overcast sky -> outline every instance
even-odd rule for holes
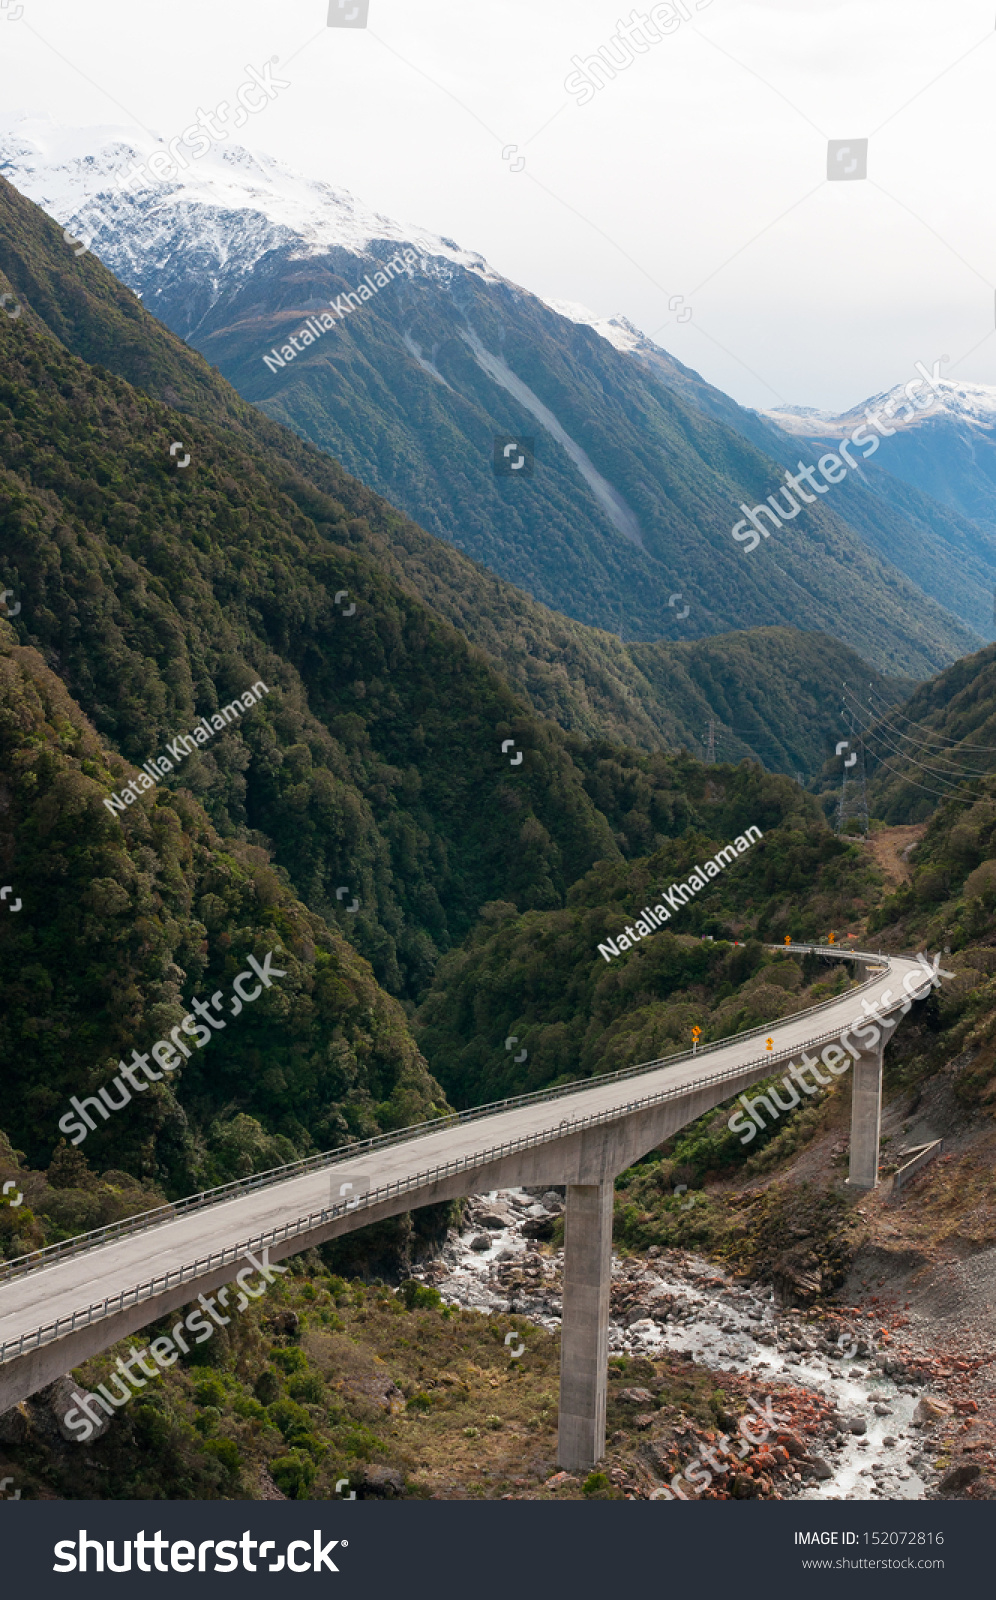
[[[582,302],[603,315],[622,313],[718,386],[748,405],[805,404],[841,408],[914,375],[913,362],[949,357],[943,375],[996,384],[996,208],[993,204],[996,43],[993,0],[711,0],[656,42],[635,43],[635,59],[585,103],[571,61],[605,47],[633,8],[600,0],[370,0],[367,27],[327,27],[328,0],[170,0],[0,0],[0,108],[45,113],[66,124],[134,122],[169,138],[237,90],[248,66],[270,61],[290,85],[242,131],[243,142],[355,193],[380,211],[425,225],[486,256],[497,270],[546,297]],[[827,182],[828,140],[868,139],[867,178]]]

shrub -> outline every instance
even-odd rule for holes
[[[230,1477],[237,1477],[241,1467],[241,1456],[237,1445],[230,1439],[225,1438],[209,1440],[204,1447],[205,1451],[218,1459]]]
[[[292,1399],[309,1404],[322,1405],[325,1399],[325,1384],[318,1374],[308,1374],[293,1377],[286,1388]]]
[[[585,1495],[593,1495],[605,1492],[610,1489],[610,1482],[606,1474],[594,1470],[587,1478],[582,1487]]]
[[[283,1494],[292,1500],[303,1496],[314,1480],[316,1473],[315,1464],[308,1458],[293,1454],[288,1454],[273,1461],[270,1465],[270,1471],[274,1481]]]
[[[275,1351],[272,1358],[275,1365],[288,1374],[298,1372],[307,1367],[307,1361],[305,1355],[300,1349],[296,1348],[280,1349]]]
[[[290,1443],[294,1435],[309,1432],[311,1428],[311,1420],[304,1408],[292,1400],[283,1398],[268,1407],[268,1414],[275,1425]]]
[[[260,1373],[253,1386],[256,1397],[264,1406],[270,1405],[280,1395],[280,1384],[276,1373],[271,1369],[267,1368]]]
[[[397,1294],[403,1301],[409,1311],[419,1308],[434,1308],[440,1306],[442,1302],[441,1294],[435,1289],[427,1285],[420,1284],[417,1280],[409,1279],[400,1285]]]
[[[236,1416],[246,1420],[261,1420],[267,1416],[264,1407],[256,1398],[237,1398],[233,1404],[232,1408]]]
[[[200,1380],[197,1384],[194,1391],[194,1402],[201,1407],[222,1407],[226,1399],[226,1392],[220,1380],[213,1376]]]

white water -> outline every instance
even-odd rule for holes
[[[833,1359],[821,1350],[791,1352],[787,1343],[818,1340],[822,1331],[797,1312],[778,1312],[771,1289],[733,1284],[722,1270],[687,1252],[664,1252],[654,1259],[613,1257],[613,1284],[639,1285],[642,1299],[675,1299],[664,1321],[646,1316],[626,1328],[620,1320],[609,1321],[609,1351],[658,1357],[667,1351],[680,1351],[714,1371],[757,1375],[759,1404],[769,1378],[790,1382],[833,1399],[844,1419],[863,1417],[868,1431],[861,1437],[847,1432],[842,1447],[834,1449],[814,1441],[813,1452],[824,1457],[833,1477],[799,1490],[798,1499],[921,1499],[934,1473],[929,1463],[916,1468],[910,1459],[919,1457],[924,1435],[910,1424],[919,1393],[909,1385],[900,1386],[874,1366],[874,1356]],[[557,1197],[537,1199],[521,1190],[503,1190],[473,1199],[472,1213],[502,1219],[504,1226],[485,1228],[477,1222],[449,1235],[438,1260],[419,1274],[435,1285],[446,1301],[486,1312],[522,1314],[551,1332],[560,1327],[562,1252],[540,1254],[534,1242],[524,1237],[521,1227],[530,1218],[546,1218],[558,1210]],[[532,1266],[536,1283],[512,1291],[500,1278],[508,1269]],[[471,1250],[471,1240],[488,1234],[488,1250]],[[865,1329],[856,1328],[856,1338],[870,1339]],[[873,1411],[875,1404],[888,1408],[884,1416]]]

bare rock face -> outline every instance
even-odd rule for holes
[[[37,1398],[43,1403],[62,1439],[80,1442],[80,1428],[78,1424],[75,1430],[67,1426],[65,1420],[67,1414],[78,1408],[78,1401],[74,1401],[73,1396],[82,1392],[69,1374],[58,1379],[41,1391]],[[101,1416],[100,1424],[95,1424],[87,1442],[91,1442],[105,1433],[110,1425],[110,1419],[105,1416],[103,1406],[99,1405],[93,1407],[93,1414]]]

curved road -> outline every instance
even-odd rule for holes
[[[245,1247],[274,1261],[358,1227],[419,1206],[518,1183],[603,1184],[686,1123],[809,1050],[815,1051],[866,1020],[867,1010],[894,1011],[907,995],[921,999],[928,991],[927,967],[911,958],[796,946],[860,962],[869,977],[832,1002],[682,1057],[642,1067],[574,1089],[523,1097],[505,1106],[331,1155],[309,1170],[264,1176],[263,1182],[194,1206],[127,1221],[118,1236],[99,1235],[71,1243],[61,1256],[51,1249],[3,1267],[0,1280],[0,1413],[95,1353],[205,1292],[232,1281],[246,1264]]]

